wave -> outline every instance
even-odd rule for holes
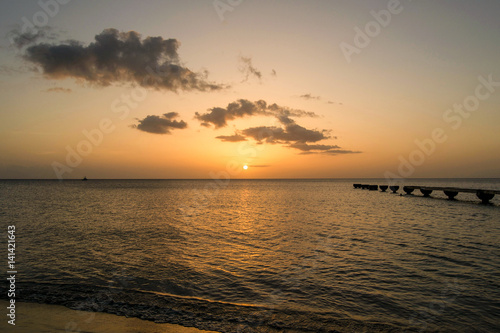
[[[16,300],[21,301],[60,305],[76,310],[101,312],[130,317],[134,317],[159,323],[168,323],[208,330],[223,332],[363,332],[400,332],[404,330],[411,332],[418,331],[414,328],[385,323],[369,322],[343,317],[339,313],[326,312],[316,313],[271,307],[241,304],[235,304],[192,297],[184,297],[138,290],[133,290],[117,287],[69,284],[33,283],[17,282],[18,292]],[[0,287],[0,292],[5,298],[6,288]]]

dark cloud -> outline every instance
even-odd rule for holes
[[[238,101],[230,103],[226,108],[216,107],[209,109],[209,112],[204,114],[195,113],[195,118],[201,121],[201,125],[209,127],[211,123],[216,128],[226,127],[227,121],[248,116],[266,114],[267,105],[266,102],[261,100],[256,102],[253,102],[243,99],[238,100]]]
[[[339,146],[335,145],[331,145],[317,144],[309,145],[305,143],[301,142],[292,143],[289,147],[301,150],[306,152],[313,151],[327,151],[332,149],[336,149],[340,148]]]
[[[244,82],[248,80],[251,75],[254,76],[260,80],[262,77],[262,73],[254,67],[252,63],[252,59],[250,57],[246,57],[240,56],[239,59],[240,64],[239,67],[239,71],[245,75],[245,79],[241,82]]]
[[[178,117],[178,113],[174,112],[170,112],[162,115],[162,116],[153,115],[149,115],[145,118],[141,120],[137,119],[140,123],[137,125],[132,125],[132,127],[145,132],[157,134],[170,134],[171,129],[183,129],[187,127],[187,123],[182,120],[181,121],[173,120],[174,118]]]
[[[212,125],[216,128],[221,128],[227,126],[227,122],[233,119],[259,115],[279,117],[283,116],[290,117],[319,117],[313,112],[309,112],[301,110],[295,110],[280,106],[276,104],[272,104],[268,105],[265,101],[261,100],[253,102],[243,99],[238,100],[238,101],[230,103],[226,108],[216,107],[209,109],[207,113],[201,114],[197,112],[195,114],[195,119],[199,120],[202,126],[210,127]]]
[[[340,147],[336,145],[332,145],[316,144],[311,145],[301,142],[297,142],[288,146],[288,147],[300,150],[302,154],[324,154],[333,155],[344,154],[361,153],[358,151],[344,150]]]
[[[24,59],[36,65],[42,69],[45,76],[55,79],[72,78],[101,86],[107,86],[114,83],[121,83],[126,82],[143,86],[173,91],[184,90],[193,90],[206,91],[223,89],[223,85],[211,83],[206,80],[207,73],[195,73],[182,65],[177,53],[180,43],[175,39],[164,39],[160,37],[143,37],[135,31],[121,32],[115,29],[107,29],[95,36],[95,41],[86,46],[76,41],[72,40],[59,44],[37,43],[38,37],[34,36],[30,39],[23,39],[23,45],[29,45],[24,52]]]
[[[242,134],[259,142],[266,141],[264,142],[273,144],[277,143],[286,144],[292,142],[298,142],[302,143],[319,141],[330,138],[325,135],[325,131],[311,130],[305,128],[295,123],[295,121],[289,117],[281,114],[278,118],[280,122],[284,125],[284,127],[268,126],[264,126],[249,128],[242,131]]]
[[[54,92],[71,93],[72,91],[72,89],[60,87],[52,87],[54,88],[50,88],[43,91],[46,92]]]
[[[337,145],[322,144],[318,143],[323,140],[332,139],[337,139],[331,135],[329,130],[308,129],[298,124],[294,118],[307,117],[319,117],[314,112],[292,109],[274,104],[269,104],[265,101],[261,100],[254,102],[242,99],[237,101],[229,104],[226,108],[216,107],[209,109],[207,113],[203,114],[196,113],[194,117],[201,122],[201,125],[209,127],[212,125],[217,129],[227,126],[228,121],[239,118],[262,115],[274,117],[279,123],[273,126],[261,126],[253,127],[238,131],[234,135],[226,136],[217,136],[216,138],[226,142],[237,142],[249,139],[255,140],[257,144],[279,144],[285,147],[300,150],[301,154],[327,154],[331,155],[353,153],[359,153],[355,151],[343,150]]]
[[[236,142],[247,141],[246,137],[242,135],[235,133],[234,135],[226,136],[218,136],[215,138],[219,139],[224,142]]]

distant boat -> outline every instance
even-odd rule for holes
[[[87,181],[88,180],[86,176],[83,176],[85,177],[81,180],[83,181]]]

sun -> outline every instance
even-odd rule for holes
[[[246,166],[245,164],[243,167],[244,170],[247,170],[248,168],[247,164]]]

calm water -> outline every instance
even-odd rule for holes
[[[227,332],[352,332],[448,331],[475,332],[497,332],[500,328],[500,200],[496,195],[492,205],[482,205],[473,194],[458,194],[458,201],[449,201],[439,192],[432,198],[397,195],[351,188],[354,181],[253,181],[233,180],[227,185],[209,181],[169,180],[91,181],[0,181],[0,217],[4,247],[7,225],[16,225],[17,243],[18,299],[65,305],[73,308],[106,312]],[[500,189],[500,179],[483,180],[420,180],[407,183],[439,186],[456,186]],[[0,294],[6,298],[4,283]],[[362,183],[385,183],[376,180]]]

